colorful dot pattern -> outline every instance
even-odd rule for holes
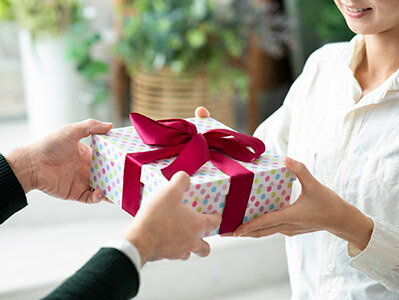
[[[92,135],[93,157],[90,182],[91,187],[101,189],[105,196],[118,205],[122,206],[123,171],[126,154],[153,150],[158,148],[143,144],[134,127],[126,127],[112,130],[104,135]],[[292,186],[295,176],[285,168],[282,158],[268,151],[267,151],[252,163],[239,162],[246,168],[255,173],[254,181],[243,222],[248,222],[268,212],[278,210],[290,204],[290,197]],[[215,167],[211,162],[206,162],[191,178],[191,188],[185,193],[183,202],[201,213],[223,213],[226,196],[228,192],[230,183],[230,177]],[[141,182],[145,185],[142,191],[142,202],[147,201],[152,194],[162,185],[167,182],[160,170],[171,163],[176,157],[158,160],[142,166]],[[231,129],[212,118],[201,119],[191,118],[187,120],[195,124],[201,133],[211,129],[221,128]],[[206,232],[205,236],[217,234],[218,230],[211,232]]]

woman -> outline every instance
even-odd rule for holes
[[[264,141],[269,150],[296,159],[305,165],[287,158],[287,167],[297,174],[300,182],[295,184],[292,198],[297,200],[293,205],[280,211],[267,214],[238,228],[234,235],[259,237],[280,233],[290,236],[286,241],[289,270],[293,299],[399,299],[399,61],[399,0],[335,0],[351,30],[358,34],[351,42],[326,45],[311,55],[302,74],[293,85],[282,107],[277,111],[258,128],[255,135]]]

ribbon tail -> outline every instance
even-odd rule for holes
[[[125,162],[123,184],[122,205],[122,209],[126,211],[133,216],[135,216],[140,207],[141,189],[141,184],[140,180],[141,176],[141,171],[142,163],[141,163],[128,154],[126,154]]]
[[[219,232],[220,234],[233,232],[238,226],[242,224],[245,214],[249,197],[251,192],[254,177],[254,173],[248,170],[234,160],[222,154],[215,152],[211,152],[210,157],[213,164],[222,171],[231,177],[229,192],[226,197],[225,205],[222,216],[222,221]]]
[[[184,171],[191,176],[203,165],[210,159],[210,155],[206,139],[204,137],[202,134],[196,134],[191,140],[185,147],[183,151],[179,155],[170,165],[166,167],[161,170],[162,173],[169,181],[173,175],[179,171]]]
[[[133,216],[135,216],[140,206],[141,193],[141,189],[142,185],[140,181],[141,177],[141,170],[143,165],[158,159],[168,158],[172,156],[176,155],[181,152],[185,145],[177,145],[179,146],[163,148],[152,151],[136,153],[131,153],[126,155],[125,161],[123,182],[122,205],[122,209],[123,209]]]

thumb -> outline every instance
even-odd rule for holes
[[[181,187],[183,191],[187,191],[189,189],[191,181],[189,176],[186,172],[182,171],[179,171],[172,176],[171,180],[170,180],[172,185],[175,185]]]
[[[301,184],[303,189],[309,184],[315,181],[315,180],[311,173],[310,172],[303,163],[301,163],[286,156],[285,160],[285,164],[288,169],[297,176]]]
[[[96,120],[92,119],[88,119],[80,122],[67,125],[67,126],[66,130],[73,139],[79,140],[93,134],[104,134],[110,130],[112,129],[112,123],[108,122],[103,122]]]
[[[182,171],[178,171],[180,172],[175,173],[170,180],[166,188],[170,193],[177,195],[179,195],[179,197],[173,197],[176,198],[180,198],[180,196],[183,196],[184,193],[189,190],[191,182],[188,174]]]

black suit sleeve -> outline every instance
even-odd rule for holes
[[[4,157],[0,153],[0,224],[4,223],[8,218],[18,211],[27,206],[27,200],[23,189],[20,183],[9,165]]]
[[[132,298],[137,294],[139,286],[139,275],[134,265],[127,256],[118,250],[113,248],[102,248],[79,270],[49,295],[44,298],[46,300],[73,300],[77,299],[88,300],[114,300],[124,300]]]
[[[113,248],[102,248],[78,271],[44,299],[60,299],[64,300],[75,299],[91,299],[99,300],[103,299],[112,300],[123,300],[132,298],[137,294],[139,286],[139,275],[134,265],[127,256],[118,250]],[[9,165],[4,157],[0,153],[0,225],[4,222],[16,212],[27,206],[27,200],[23,188]]]

